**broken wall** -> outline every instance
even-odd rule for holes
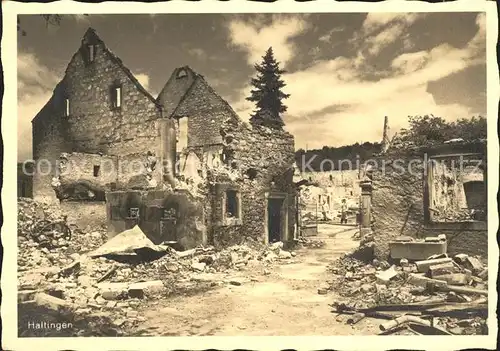
[[[314,185],[305,186],[301,188],[301,200],[302,214],[305,219],[315,219],[317,214],[319,219],[323,218],[322,212],[325,201],[328,209],[327,217],[333,219],[339,218],[342,200],[345,199],[348,207],[358,208],[361,193],[359,185],[359,170],[346,170],[342,171],[338,171],[312,172],[304,172],[300,174],[300,177],[307,180]]]
[[[79,153],[61,153],[57,167],[60,175],[52,182],[58,198],[62,200],[99,201],[104,201],[104,197],[105,191],[116,188],[118,157],[97,154]]]
[[[448,241],[448,254],[464,253],[475,255],[479,254],[486,256],[488,240],[486,227],[472,225],[467,222],[461,222],[446,226],[436,226],[427,219],[425,213],[425,186],[427,179],[424,175],[423,157],[421,153],[382,157],[377,160],[379,167],[374,167],[372,173],[373,189],[371,201],[372,224],[375,246],[375,255],[379,258],[387,259],[389,255],[389,242],[399,236],[410,236],[420,240],[428,236],[436,236],[440,234],[446,234]]]
[[[83,39],[80,47],[69,63],[63,79],[58,85],[49,101],[33,120],[33,158],[44,167],[50,168],[50,172],[42,171],[36,172],[34,179],[34,194],[37,199],[45,198],[52,201],[57,201],[56,195],[50,182],[55,175],[56,164],[62,152],[99,153],[111,155],[123,155],[152,152],[159,155],[159,131],[157,119],[162,118],[161,109],[154,99],[138,82],[131,73],[115,55],[111,53],[93,30],[89,29]],[[112,106],[112,88],[117,86],[121,87],[121,105],[118,109]],[[95,57],[91,63],[88,59],[87,44],[95,45]],[[65,100],[69,98],[69,116],[65,115]]]
[[[63,118],[64,91],[59,83],[54,90],[53,95],[43,108],[39,112],[32,121],[32,151],[35,162],[35,171],[33,175],[33,198],[38,201],[49,203],[58,203],[57,195],[52,187],[52,178],[57,175],[57,164],[61,153],[71,151],[72,146],[66,135],[68,125],[67,120]]]
[[[288,236],[281,239],[285,242],[292,239],[295,226],[295,188],[293,183],[294,139],[292,135],[284,131],[274,130],[264,127],[252,127],[239,121],[227,120],[223,125],[221,133],[224,143],[224,167],[214,168],[208,171],[208,181],[210,185],[211,209],[212,216],[210,220],[212,226],[211,239],[216,246],[226,246],[240,243],[247,240],[263,243],[267,241],[266,212],[268,195],[279,195],[285,197],[283,208],[288,217],[287,226]],[[240,202],[241,217],[233,221],[224,221],[224,192],[229,189],[237,191]]]
[[[147,237],[156,244],[167,242],[175,242],[182,249],[188,249],[206,243],[206,230],[204,226],[203,204],[192,198],[188,192],[180,191],[169,192],[165,191],[114,191],[106,194],[108,226],[108,235],[112,237],[126,230],[138,225]],[[138,209],[138,216],[134,218],[130,209]]]
[[[102,231],[107,228],[106,205],[104,201],[85,202],[79,201],[60,201],[60,208],[63,214],[67,216],[67,220],[68,224],[76,227],[85,233],[89,233],[95,231]]]
[[[484,181],[484,171],[476,165],[460,165],[460,159],[457,157],[445,160],[435,160],[432,165],[432,170],[430,190],[430,198],[431,220],[441,222],[450,222],[462,220],[470,220],[477,216],[476,211],[485,211],[486,190],[483,186],[479,187],[468,187],[472,182],[482,184]]]

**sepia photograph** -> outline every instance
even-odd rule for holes
[[[2,227],[3,247],[15,253],[13,271],[10,289],[17,298],[15,319],[11,320],[15,340],[114,338],[126,343],[127,337],[262,336],[380,336],[381,342],[395,340],[389,336],[433,336],[446,343],[442,336],[488,337],[493,343],[496,332],[496,281],[498,258],[495,236],[497,228],[498,152],[497,123],[498,73],[493,50],[497,39],[495,6],[482,6],[469,11],[404,11],[363,11],[321,12],[274,10],[199,13],[179,12],[119,11],[120,4],[112,4],[99,14],[93,6],[80,4],[80,10],[43,13],[12,11],[3,26],[18,22],[14,40],[17,50],[9,55],[17,81],[5,81],[18,99],[10,102],[18,124],[2,125],[3,138],[9,134],[17,148],[16,196],[4,196],[4,191],[14,192],[14,184],[3,183],[2,198],[3,212],[12,211],[13,228]],[[2,290],[6,290],[6,277],[2,274]]]

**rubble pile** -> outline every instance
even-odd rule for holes
[[[78,252],[83,253],[92,250],[101,245],[108,239],[105,231],[97,232],[84,233],[77,228],[68,225],[66,218],[58,207],[23,198],[19,200],[18,205],[18,271],[26,271],[38,267],[55,267],[67,265],[73,261],[73,256]]]
[[[56,247],[65,245],[70,236],[69,230],[65,218],[60,210],[55,206],[38,202],[27,198],[19,199],[18,206],[18,216],[17,220],[18,230],[18,239],[20,243],[30,239],[38,243],[44,247]]]
[[[78,320],[90,315],[109,320],[110,328],[123,328],[132,327],[144,320],[138,312],[140,304],[146,299],[169,296],[173,294],[192,294],[224,284],[242,285],[241,279],[230,276],[241,270],[261,271],[265,274],[268,266],[280,261],[287,261],[296,254],[284,250],[281,242],[270,245],[259,245],[251,243],[229,247],[221,251],[217,251],[212,247],[199,247],[190,250],[179,252],[167,246],[153,244],[137,226],[114,237],[103,244],[102,236],[100,232],[72,234],[70,242],[48,248],[35,239],[37,233],[22,242],[19,254],[18,300],[24,308],[33,311],[40,309],[52,311],[49,317],[64,310],[68,320]],[[36,217],[26,212],[36,224]],[[110,333],[119,333],[114,329]]]
[[[433,319],[431,327],[439,327],[442,333],[455,334],[485,334],[487,311],[487,278],[488,272],[481,257],[474,257],[461,254],[449,258],[446,254],[430,256],[427,260],[410,262],[406,259],[401,259],[397,265],[375,259],[369,264],[346,254],[336,261],[328,268],[333,274],[333,280],[329,282],[329,290],[335,289],[339,299],[332,305],[337,313],[359,314],[360,320],[367,316],[378,318],[389,319],[392,323],[380,325],[384,333],[394,332],[393,328],[407,327],[411,323],[430,327],[420,320],[425,317]],[[419,320],[401,318],[396,315],[388,315],[381,311],[412,313],[418,309]],[[353,324],[357,323],[356,318],[350,317],[348,323]],[[415,333],[428,334],[429,330],[420,331]]]

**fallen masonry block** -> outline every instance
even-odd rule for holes
[[[206,264],[202,262],[193,262],[191,266],[191,268],[195,271],[204,271],[206,266]]]
[[[446,284],[455,285],[467,285],[470,281],[470,277],[463,273],[453,273],[451,274],[445,274],[433,277],[434,278],[438,280],[446,281],[448,283]]]
[[[101,292],[101,297],[106,300],[119,300],[124,298],[125,297],[125,293],[124,291],[114,290],[106,290]]]
[[[384,284],[384,285],[388,284],[390,280],[397,276],[400,273],[395,270],[395,266],[391,266],[390,268],[384,271],[376,273],[377,284]]]
[[[240,278],[232,278],[229,282],[231,285],[240,286],[242,285],[245,280],[246,279]]]
[[[423,240],[426,242],[437,242],[441,241],[441,239],[437,237],[427,237]]]
[[[444,258],[440,259],[426,260],[416,262],[418,272],[425,273],[429,270],[430,266],[449,262],[453,262],[451,258]]]
[[[100,283],[96,285],[100,292],[100,296],[96,297],[96,301],[101,300],[118,300],[126,297],[128,290],[128,283]]]
[[[292,254],[290,252],[281,250],[280,251],[278,255],[279,258],[282,259],[288,259],[292,257]]]
[[[64,267],[59,271],[59,275],[62,276],[67,276],[75,273],[79,271],[81,267],[81,265],[80,260],[77,260],[68,265]]]
[[[446,262],[444,263],[438,264],[430,266],[429,269],[430,277],[438,279],[436,276],[444,275],[447,274],[456,273],[457,269],[453,263],[454,262]]]
[[[468,268],[469,268],[476,274],[482,271],[484,267],[483,266],[479,259],[476,259],[478,258],[468,256],[466,259],[465,264],[467,267]]]
[[[437,255],[446,253],[447,249],[447,241],[431,242],[401,242],[393,241],[389,243],[390,255],[392,259],[398,259],[405,258],[409,260],[424,260],[429,257],[433,255]]]
[[[161,280],[156,280],[154,281],[143,282],[131,284],[128,289],[128,295],[133,298],[135,297],[139,298],[161,292],[166,288]]]
[[[54,311],[59,311],[71,309],[75,306],[69,302],[47,294],[43,293],[37,293],[34,297],[34,301],[36,305],[44,307]]]
[[[454,256],[454,260],[459,263],[464,263],[468,257],[468,255],[464,254],[457,254]]]
[[[482,270],[478,275],[478,277],[482,279],[483,280],[487,280],[488,276],[488,268],[486,268]]]
[[[31,300],[33,300],[37,292],[37,290],[19,290],[18,293],[18,302],[23,302]]]
[[[448,282],[444,281],[430,278],[426,277],[423,275],[412,273],[411,272],[408,278],[408,283],[416,286],[420,286],[426,288],[430,285],[432,285],[436,287],[446,287]]]
[[[428,260],[437,259],[444,258],[448,258],[448,256],[445,252],[444,254],[439,254],[433,255],[425,259]]]

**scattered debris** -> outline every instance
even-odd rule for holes
[[[331,285],[335,287],[338,298],[332,305],[334,308],[332,312],[351,315],[345,323],[354,324],[367,317],[388,320],[380,325],[383,334],[398,333],[402,330],[417,335],[484,334],[486,329],[486,319],[488,315],[487,302],[487,282],[478,275],[488,276],[482,265],[482,259],[477,257],[469,262],[467,255],[457,255],[453,259],[441,254],[432,256],[425,260],[413,262],[404,258],[399,260],[400,265],[390,265],[386,262],[374,259],[369,263],[358,259],[351,253],[343,256],[334,262],[330,267],[334,280]],[[474,326],[470,326],[465,321],[472,319],[476,320]],[[465,328],[458,324],[469,326]]]

